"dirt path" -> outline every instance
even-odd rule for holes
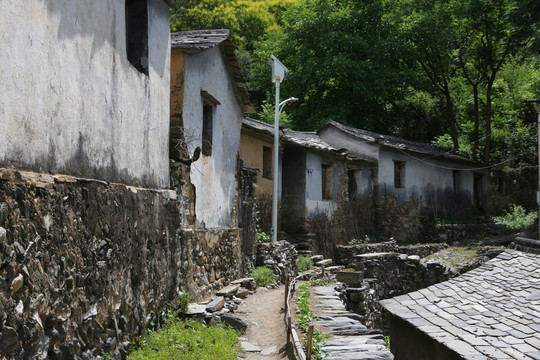
[[[286,346],[286,329],[282,310],[284,303],[284,286],[282,285],[275,289],[258,288],[256,292],[248,297],[238,308],[234,313],[248,323],[246,334],[241,337],[242,346],[245,351],[240,357],[247,360],[278,360],[287,359],[291,360],[295,358],[289,355]]]

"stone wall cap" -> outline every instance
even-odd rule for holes
[[[371,253],[354,255],[355,258],[364,259],[370,259],[384,257],[396,257],[400,255],[399,253],[393,252],[380,252],[378,253]]]

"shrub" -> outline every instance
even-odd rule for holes
[[[535,222],[538,216],[537,211],[532,211],[528,213],[522,206],[513,204],[512,207],[511,212],[504,211],[504,215],[492,217],[497,224],[503,224],[508,228],[514,230],[524,230],[532,226]]]
[[[300,271],[304,271],[311,270],[313,266],[313,264],[311,258],[303,256],[304,255],[299,255],[298,260],[298,268]]]
[[[259,243],[267,243],[271,241],[271,237],[263,231],[261,229],[259,225],[257,225],[257,239]]]
[[[179,293],[177,299],[178,311],[183,314],[187,313],[190,301],[191,301],[191,295],[188,291],[184,293]]]
[[[274,275],[272,270],[264,266],[260,266],[262,267],[258,267],[252,271],[251,275],[254,279],[258,286],[264,287],[275,282]]]
[[[129,354],[127,358],[130,360],[163,359],[208,360],[212,359],[233,360],[237,360],[238,344],[238,335],[234,330],[222,327],[207,327],[194,320],[182,321],[170,315],[164,326],[158,331],[154,331],[148,330],[145,336],[140,342],[140,347]]]

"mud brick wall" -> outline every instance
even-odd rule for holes
[[[200,297],[240,276],[240,258],[239,229],[232,228],[219,231],[200,229],[182,229],[183,208],[174,191],[152,191],[94,181],[38,174],[28,179],[17,172],[0,172],[0,358],[15,359],[68,359],[75,358],[92,359],[107,352],[114,358],[123,358],[135,335],[141,335],[149,322],[160,323],[168,307],[174,304],[179,290],[188,290]]]

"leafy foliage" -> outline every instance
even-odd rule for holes
[[[492,217],[496,223],[505,225],[508,228],[514,230],[524,230],[530,227],[534,224],[538,217],[538,211],[533,211],[527,212],[522,206],[514,204],[510,212],[504,211],[504,215]]]
[[[177,301],[178,309],[179,312],[184,314],[187,313],[190,301],[191,301],[191,293],[189,292],[185,292],[183,293],[179,293],[177,297]]]
[[[299,255],[298,258],[298,269],[301,271],[307,271],[312,269],[313,267],[313,263],[311,259],[311,258],[303,256],[304,255]]]
[[[263,231],[261,229],[259,225],[257,225],[257,239],[259,243],[267,243],[271,241],[271,237]]]
[[[309,290],[310,283],[306,282],[299,286],[299,289],[297,297],[297,313],[296,317],[299,321],[299,324],[304,333],[307,333],[310,325],[314,319],[315,313],[310,309],[309,304],[310,293]],[[321,349],[323,347],[328,335],[315,328],[313,332],[312,341],[312,359],[319,360],[324,358]],[[305,350],[307,344],[307,337],[306,335],[303,346]]]
[[[234,330],[221,327],[206,327],[200,323],[194,320],[183,321],[170,315],[168,320],[160,330],[156,331],[147,331],[146,336],[142,339],[140,347],[129,354],[127,358],[131,360],[142,360],[146,359],[159,360],[177,359],[196,360],[210,360],[214,359],[233,360],[237,360],[238,342],[238,335]]]
[[[272,270],[264,266],[260,266],[253,270],[251,274],[251,277],[253,277],[257,285],[262,287],[275,283],[274,275]]]

